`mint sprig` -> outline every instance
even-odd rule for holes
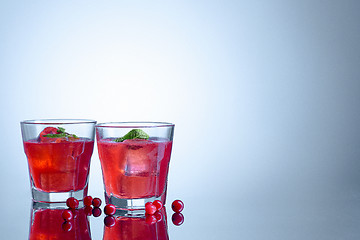
[[[149,139],[149,135],[142,130],[140,129],[133,129],[130,131],[125,135],[123,137],[117,138],[113,141],[118,142],[123,142],[124,140],[131,139],[142,139],[147,140]]]
[[[79,138],[74,134],[70,134],[66,132],[65,133],[65,129],[61,127],[58,127],[57,134],[48,134],[44,135],[44,137],[55,138],[70,138],[68,137],[75,138]]]

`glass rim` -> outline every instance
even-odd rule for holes
[[[42,125],[56,125],[73,124],[87,124],[91,123],[96,124],[97,122],[96,120],[86,119],[35,119],[31,120],[24,120],[19,123],[23,124],[27,124]]]
[[[129,121],[127,122],[109,122],[99,123],[95,125],[95,128],[149,128],[168,127],[173,127],[176,125],[175,124],[167,122],[161,122],[141,121]]]

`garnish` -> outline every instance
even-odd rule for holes
[[[114,215],[116,213],[116,209],[115,205],[111,204],[107,204],[104,208],[104,213],[107,215]]]
[[[184,208],[184,203],[180,200],[175,200],[174,202],[173,200],[172,207],[171,205],[173,211],[177,213],[180,213]]]
[[[86,196],[83,198],[83,202],[85,206],[91,206],[92,204],[92,200],[94,199],[90,196]]]
[[[153,200],[153,205],[155,205],[157,209],[157,211],[161,210],[162,206],[163,208],[163,203],[159,200],[155,200],[154,202]]]
[[[152,215],[157,211],[157,207],[151,202],[147,202],[145,205],[145,213],[151,215]]]
[[[65,133],[65,129],[61,127],[58,127],[56,133],[52,133],[44,135],[43,136],[43,137],[56,138],[79,138],[74,134],[70,134],[66,132]]]
[[[77,198],[71,197],[66,200],[66,204],[69,208],[74,209],[76,209],[79,205],[79,200],[75,199]]]
[[[113,141],[118,142],[123,142],[124,140],[131,139],[142,139],[146,140],[149,139],[149,135],[142,130],[140,129],[133,129],[130,131],[125,135],[123,137],[117,138]]]
[[[96,207],[100,207],[102,202],[100,198],[93,198],[92,203],[93,206]]]

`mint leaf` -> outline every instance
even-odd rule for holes
[[[123,137],[117,138],[113,141],[118,142],[122,142],[127,139],[145,139],[145,140],[149,139],[149,135],[142,130],[140,129],[133,129],[130,131],[125,135]]]
[[[58,127],[57,134],[48,134],[44,135],[44,137],[55,138],[63,138],[67,137],[66,138],[70,137],[75,138],[79,138],[74,134],[70,134],[66,132],[65,133],[65,129],[61,127]]]
[[[57,138],[63,137],[67,137],[67,134],[65,133],[60,133],[58,134],[48,134],[44,135],[44,137]]]
[[[61,127],[58,127],[58,128],[57,132],[60,133],[65,133],[65,129]]]

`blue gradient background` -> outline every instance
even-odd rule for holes
[[[19,122],[25,119],[48,118],[90,118],[100,122],[141,120],[168,121],[176,124],[169,180],[168,201],[180,197],[186,204],[186,221],[182,229],[169,227],[170,239],[357,239],[360,235],[357,229],[360,224],[360,126],[360,1],[341,1],[274,1],[229,1],[9,1],[0,1],[0,87],[1,127],[0,150],[2,155],[0,181],[2,200],[20,206],[21,212],[6,208],[1,210],[7,217],[0,220],[1,231],[14,239],[25,239],[28,233],[30,201],[29,176],[21,138]],[[103,196],[101,173],[96,148],[92,160],[89,194]],[[92,231],[101,231],[102,227],[92,226]]]

